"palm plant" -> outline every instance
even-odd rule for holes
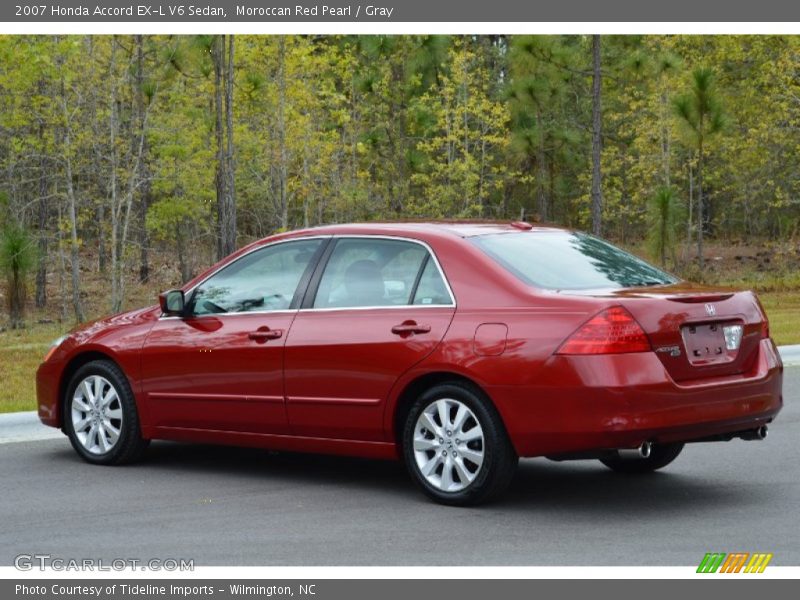
[[[7,284],[7,301],[9,314],[10,326],[13,329],[22,327],[23,323],[28,278],[37,265],[36,242],[26,229],[18,225],[8,223],[0,234],[0,271],[5,277]]]
[[[663,186],[650,199],[648,209],[648,230],[647,241],[652,256],[660,261],[661,267],[666,267],[667,255],[671,256],[674,262],[674,252],[681,215],[680,205],[677,201],[677,195],[673,187]]]

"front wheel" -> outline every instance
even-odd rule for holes
[[[65,430],[75,451],[86,461],[95,464],[119,464],[132,462],[141,457],[149,442],[141,437],[138,414],[134,398],[126,377],[115,363],[105,360],[91,361],[78,369],[70,381],[64,401],[64,418]]]
[[[681,452],[684,446],[684,443],[672,443],[668,444],[653,444],[648,458],[626,458],[616,457],[600,459],[603,464],[609,468],[617,472],[634,474],[651,472],[664,467],[674,461]]]
[[[452,383],[435,386],[422,395],[412,406],[405,423],[403,434],[403,450],[405,462],[412,477],[429,496],[438,502],[451,505],[473,505],[488,501],[503,492],[511,482],[518,462],[518,458],[508,438],[503,424],[497,412],[487,399],[475,389],[461,384]]]

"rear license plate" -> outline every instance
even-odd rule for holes
[[[689,362],[694,365],[704,365],[728,362],[734,359],[736,352],[727,350],[723,323],[702,325],[687,325],[682,328],[682,334]]]

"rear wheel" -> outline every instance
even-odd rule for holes
[[[405,462],[410,473],[426,494],[438,502],[453,505],[473,505],[488,501],[503,492],[511,482],[518,462],[518,458],[508,438],[501,420],[493,406],[476,390],[469,386],[453,383],[434,386],[422,395],[412,406],[406,420],[403,433],[403,450]]]
[[[71,379],[64,402],[64,420],[65,430],[76,452],[86,461],[95,464],[119,464],[132,462],[141,457],[149,442],[142,438],[136,404],[126,377],[115,363],[105,360],[91,361],[78,369]]]
[[[672,443],[668,444],[653,444],[650,450],[650,455],[646,458],[624,458],[618,457],[599,459],[603,464],[609,468],[617,472],[634,474],[651,472],[664,467],[674,461],[681,452],[684,446],[684,443]]]

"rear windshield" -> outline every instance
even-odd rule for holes
[[[494,234],[472,237],[471,241],[492,258],[527,284],[546,289],[569,290],[639,287],[675,283],[677,279],[640,259],[604,241],[583,233],[533,231],[529,232]]]

